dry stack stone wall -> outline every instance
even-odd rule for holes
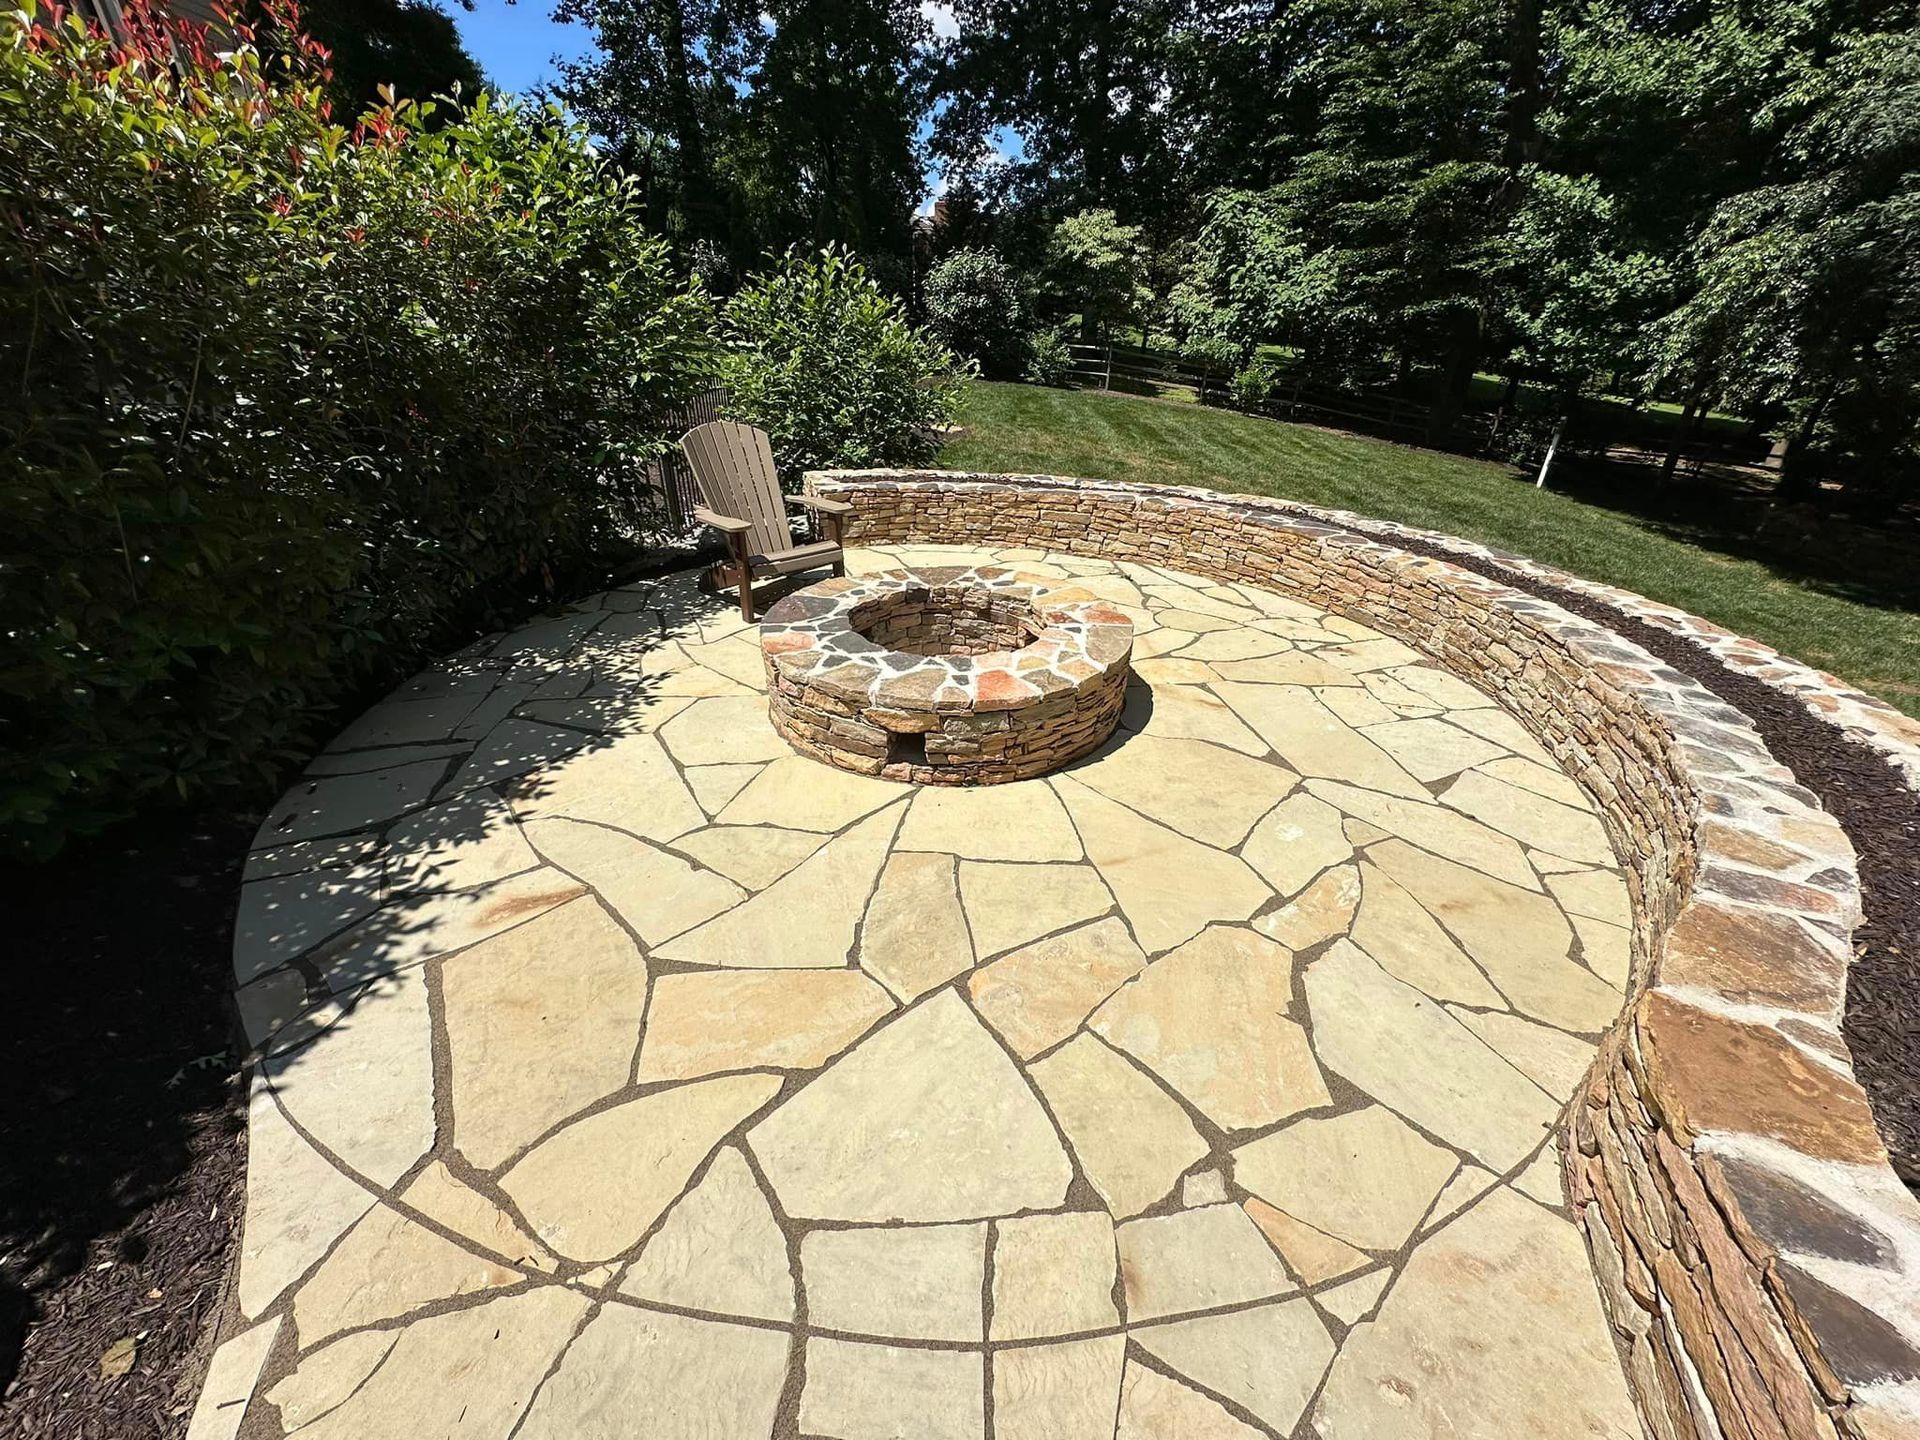
[[[1050,477],[820,471],[809,485],[855,506],[848,540],[1031,547],[1159,565],[1292,595],[1394,633],[1492,694],[1533,730],[1602,809],[1635,896],[1635,956],[1631,998],[1564,1119],[1565,1178],[1649,1433],[1657,1437],[1920,1437],[1920,1206],[1891,1170],[1840,1036],[1850,933],[1861,917],[1853,850],[1841,828],[1769,753],[1744,715],[1606,628],[1473,573],[1259,499]]]

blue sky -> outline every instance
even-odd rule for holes
[[[552,0],[477,0],[472,12],[450,2],[443,7],[456,23],[466,46],[492,84],[503,91],[521,93],[558,78],[554,57],[574,58],[593,49],[587,28],[554,22]],[[921,7],[940,36],[955,34],[952,9],[940,0],[921,0]],[[1018,141],[1008,132],[1000,132],[993,143],[1003,154],[1018,156]],[[922,208],[928,208],[942,187],[937,171],[929,170],[927,177],[929,194]],[[923,127],[922,140],[931,128]]]
[[[523,92],[557,77],[552,56],[575,57],[591,49],[589,32],[582,26],[560,24],[553,21],[551,0],[476,0],[476,9],[470,13],[451,3],[445,7],[457,24],[464,43],[493,84],[506,91]]]

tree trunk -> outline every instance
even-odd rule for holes
[[[1689,393],[1675,437],[1665,458],[1659,478],[1659,485],[1663,489],[1671,482],[1683,450],[1693,437],[1697,416],[1705,407],[1705,381],[1698,381]]]
[[[1451,434],[1469,395],[1480,351],[1480,327],[1477,318],[1466,318],[1457,324],[1455,336],[1449,350],[1440,385],[1428,415],[1427,439],[1430,444],[1443,446]]]
[[[1821,491],[1807,461],[1807,449],[1837,390],[1838,379],[1830,376],[1822,385],[1805,417],[1790,437],[1782,458],[1781,477],[1775,491],[1776,499],[1789,504],[1815,500]]]
[[[695,238],[712,238],[717,233],[715,221],[718,212],[692,88],[688,46],[680,0],[655,0],[655,16],[662,44],[675,141],[678,152],[680,202],[689,230]]]

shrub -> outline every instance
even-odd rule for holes
[[[323,52],[276,20],[215,56],[201,28],[152,18],[136,0],[128,43],[111,42],[72,19],[46,26],[25,10],[0,22],[0,577],[0,846],[42,853],[162,796],[190,799],[264,784],[308,743],[336,698],[390,677],[431,645],[551,595],[558,577],[647,522],[640,466],[665,445],[654,416],[701,380],[706,303],[674,282],[664,247],[642,235],[637,197],[601,169],[583,133],[548,115],[483,100],[428,134],[425,106],[383,105],[350,133],[329,118]]]
[[[1062,326],[1036,328],[1027,338],[1023,379],[1030,383],[1051,386],[1064,386],[1068,381],[1073,361],[1069,332]]]
[[[881,292],[860,263],[841,250],[827,249],[814,256],[791,252],[770,271],[748,282],[726,303],[722,327],[729,354],[725,364],[728,415],[768,431],[781,472],[791,478],[807,468],[919,465],[930,461],[937,445],[936,428],[951,421],[958,404],[963,367],[934,336],[910,324],[898,302]]]
[[[995,252],[959,249],[936,263],[926,275],[924,294],[930,328],[960,355],[976,360],[986,375],[1005,379],[1019,373],[1025,358],[1024,311],[1013,270]]]
[[[1237,371],[1228,383],[1234,407],[1245,411],[1258,411],[1266,406],[1279,382],[1278,370],[1269,359],[1262,357],[1254,360]]]

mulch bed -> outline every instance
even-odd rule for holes
[[[1920,865],[1920,794],[1910,790],[1890,760],[1809,711],[1796,697],[1727,667],[1708,651],[1685,638],[1624,614],[1596,599],[1436,545],[1394,535],[1383,540],[1411,553],[1438,559],[1561,606],[1632,641],[1741,711],[1753,722],[1774,757],[1787,766],[1839,822],[1856,848],[1866,918],[1854,934],[1855,958],[1848,974],[1844,1035],[1896,1174],[1920,1195]]]
[[[0,1401],[0,1436],[54,1440],[174,1440],[184,1435],[223,1298],[244,1197],[244,1112],[228,1002],[232,916],[253,818],[173,815],[72,850],[50,864],[0,875],[12,963],[0,1052]]]

